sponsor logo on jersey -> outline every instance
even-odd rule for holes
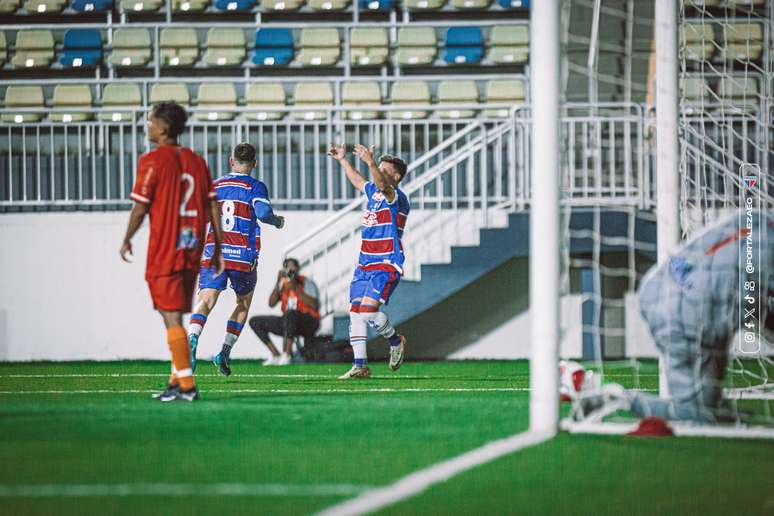
[[[362,225],[366,227],[371,227],[377,225],[378,221],[377,214],[371,211],[365,211],[363,214]]]
[[[379,193],[378,191],[373,194],[372,199],[377,202],[383,201],[385,199],[384,195],[380,192]]]

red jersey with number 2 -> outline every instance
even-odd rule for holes
[[[164,276],[186,270],[198,271],[202,248],[206,237],[209,203],[216,196],[209,170],[205,161],[190,149],[176,146],[162,145],[141,156],[138,162],[138,175],[130,197],[135,201],[149,206],[150,232],[145,278]]]

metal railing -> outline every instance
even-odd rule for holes
[[[451,246],[477,240],[479,228],[502,224],[507,213],[528,208],[530,196],[530,117],[528,108],[517,108],[508,121],[490,125],[477,121],[446,140],[410,166],[402,188],[413,206],[403,241],[409,255],[404,274],[411,279],[419,279],[421,264],[449,260]],[[584,205],[588,204],[650,208],[654,202],[645,132],[646,122],[640,105],[596,105],[598,117],[588,116],[589,105],[569,105],[562,124],[568,158],[563,167],[564,182],[568,187],[562,202],[568,205]],[[349,277],[356,262],[359,247],[360,211],[365,201],[361,196],[286,247],[285,254],[297,257],[322,288],[324,314],[346,309]],[[423,171],[423,166],[433,160],[436,165]]]

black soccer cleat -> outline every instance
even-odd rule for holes
[[[151,394],[153,399],[159,399],[163,397],[172,395],[179,391],[179,386],[170,384],[162,391]]]
[[[225,376],[230,376],[232,372],[230,367],[228,363],[229,357],[227,354],[222,351],[213,358],[213,362],[217,367],[219,372]]]
[[[159,399],[163,402],[172,402],[176,401],[191,402],[199,400],[199,395],[198,391],[195,387],[187,391],[183,391],[179,389],[175,392],[165,396],[161,396]]]

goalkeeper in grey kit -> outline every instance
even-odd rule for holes
[[[755,321],[762,333],[774,334],[774,217],[755,211],[740,210],[715,222],[682,245],[678,252],[663,263],[650,270],[643,280],[639,293],[640,308],[664,362],[670,398],[666,400],[648,393],[625,391],[618,386],[606,386],[602,396],[591,396],[582,401],[581,407],[584,413],[595,410],[609,398],[616,398],[639,417],[657,416],[664,419],[703,422],[716,422],[730,419],[733,415],[722,404],[722,391],[731,342],[748,312],[740,313],[740,300],[748,309],[756,306]],[[744,282],[753,279],[752,290],[746,291]]]

